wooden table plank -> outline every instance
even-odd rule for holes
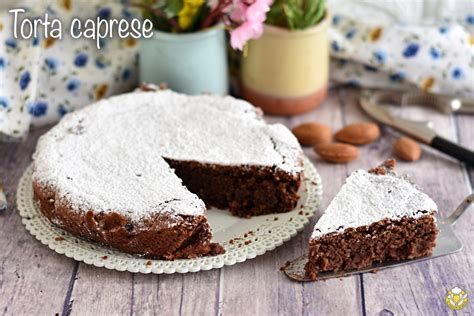
[[[316,220],[321,215],[321,211],[326,207],[343,182],[347,173],[347,166],[328,164],[317,157],[311,148],[305,148],[305,153],[316,166],[324,181],[324,196],[319,213],[311,222],[304,231],[283,246],[260,257],[238,265],[224,268],[224,286],[223,293],[224,303],[222,309],[223,315],[235,315],[235,306],[239,306],[239,312],[244,315],[249,314],[265,315],[270,314],[290,314],[319,315],[330,314],[337,311],[343,314],[352,314],[356,311],[361,310],[360,289],[357,277],[352,277],[341,280],[332,280],[324,282],[302,283],[291,281],[278,270],[287,261],[293,259],[307,251],[309,236]],[[337,127],[342,126],[341,109],[337,93],[332,93],[321,107],[309,113],[292,118],[268,117],[267,121],[274,123],[279,122],[283,123],[291,128],[303,122],[310,121],[316,121]]]
[[[218,308],[219,270],[207,271],[196,273],[181,274],[177,273],[172,275],[134,274],[127,272],[112,271],[91,266],[81,263],[71,297],[72,315],[83,315],[90,311],[94,311],[98,314],[116,313],[121,314],[159,314],[165,311],[172,315],[191,315],[196,311],[206,314],[215,314]]]
[[[364,274],[362,278],[364,286],[364,297],[367,315],[375,315],[381,313],[406,314],[417,313],[431,315],[443,314],[449,311],[444,302],[444,296],[450,288],[457,286],[467,289],[472,289],[474,285],[474,275],[472,268],[474,263],[471,228],[474,223],[474,212],[469,212],[457,226],[458,235],[465,245],[465,249],[460,253],[398,268],[381,271],[376,274]],[[454,209],[471,190],[469,184],[465,182],[466,178],[458,162],[424,146],[422,159],[414,163],[399,162],[398,167],[399,172],[409,174],[414,181],[422,187],[437,202],[441,215],[447,215]],[[392,155],[392,144],[398,133],[384,127],[382,138],[372,145],[360,147],[363,159],[358,160],[355,164],[363,168],[373,165]],[[428,119],[433,121],[438,133],[455,140],[454,133],[455,129],[450,118],[434,111],[418,108],[406,108],[398,112],[414,119]],[[364,115],[356,104],[357,92],[352,91],[347,94],[348,105],[345,109],[346,118],[363,119]]]
[[[122,272],[100,268],[81,263],[76,278],[72,293],[70,299],[70,309],[73,315],[86,315],[92,313],[99,315],[110,315],[108,314],[121,315],[130,314],[132,308],[133,286],[133,274],[126,272]]]
[[[205,315],[213,315],[217,313],[219,296],[219,286],[220,270],[212,270],[210,271],[203,271],[196,273],[165,275],[135,275],[134,286],[134,297],[133,312],[138,315],[145,314],[163,314],[164,310],[168,315],[194,315],[197,313]]]
[[[354,315],[358,312],[363,315],[362,289],[358,277],[353,276],[342,279],[335,279],[319,282],[304,283],[304,307],[303,314],[308,315],[330,315],[336,312],[341,315]],[[350,170],[350,165],[340,165],[329,163],[323,160],[315,154],[312,148],[305,148],[305,153],[313,162],[317,168],[323,180],[323,185],[324,191],[322,203],[318,212],[318,216],[314,218],[310,226],[305,229],[304,240],[304,252],[307,251],[308,243],[313,227],[317,220],[323,213],[344,182]],[[335,132],[347,123],[345,117],[344,112],[345,102],[338,90],[332,90],[327,100],[318,108],[312,112],[304,115],[293,118],[292,121],[301,121],[312,120],[329,125]]]
[[[74,266],[74,262],[66,257],[53,252],[36,240],[33,236],[26,232],[16,208],[16,188],[20,177],[30,162],[38,136],[47,130],[43,129],[33,131],[26,142],[16,143],[0,143],[0,178],[4,184],[9,206],[7,212],[0,215],[0,314],[5,315],[36,314],[51,315],[62,312],[65,297]]]

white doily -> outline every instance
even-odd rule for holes
[[[163,260],[151,260],[124,253],[74,236],[56,227],[42,214],[34,201],[31,182],[32,166],[28,167],[20,180],[17,192],[17,204],[22,221],[28,231],[40,241],[56,252],[86,263],[115,270],[145,273],[183,273],[220,268],[225,265],[232,265],[253,258],[277,247],[297,234],[314,214],[321,200],[322,194],[322,181],[316,169],[309,160],[305,157],[304,166],[305,177],[300,193],[300,199],[295,209],[288,213],[257,216],[248,219],[244,219],[233,216],[227,211],[211,209],[206,213],[213,232],[213,241],[218,242],[225,248],[226,252],[218,256],[169,261]]]

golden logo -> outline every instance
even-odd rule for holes
[[[453,289],[449,290],[445,297],[445,301],[449,308],[453,310],[459,310],[463,309],[468,302],[468,300],[467,293],[463,290],[458,287],[454,287]]]

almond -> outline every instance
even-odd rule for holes
[[[318,146],[314,149],[319,156],[325,160],[336,163],[347,163],[357,158],[359,153],[357,147],[351,145],[340,143],[330,143],[328,144],[323,144]]]
[[[302,145],[313,145],[311,146],[329,143],[331,140],[331,136],[332,132],[330,127],[324,124],[313,122],[310,123],[304,123],[295,127],[292,131],[298,140]]]
[[[412,139],[407,137],[400,137],[394,144],[394,151],[397,156],[401,159],[408,161],[415,161],[419,159],[421,155],[421,149],[418,143]]]
[[[369,122],[361,122],[347,125],[335,134],[335,139],[339,141],[348,143],[356,145],[361,145],[370,143],[374,141],[379,138],[380,134],[380,130],[377,124]]]

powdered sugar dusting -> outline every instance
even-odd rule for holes
[[[59,190],[61,196],[66,198],[76,210],[92,209],[106,212],[111,210],[123,213],[136,221],[149,215],[153,212],[164,212],[188,215],[202,214],[205,208],[203,203],[198,197],[187,190],[163,158],[226,165],[274,166],[289,173],[296,174],[302,171],[301,150],[297,141],[290,131],[281,125],[267,125],[258,110],[246,102],[229,97],[207,96],[188,96],[168,91],[153,92],[136,92],[107,99],[65,116],[61,122],[39,140],[34,158],[34,170],[33,179]]]
[[[315,226],[312,234],[312,238],[316,238],[328,233],[335,232],[342,232],[345,228],[364,226],[385,219],[399,219],[405,216],[417,218],[427,214],[420,211],[437,212],[437,206],[433,200],[406,179],[394,174],[378,175],[362,170],[356,170],[347,178],[345,183],[339,192],[330,204]]]

